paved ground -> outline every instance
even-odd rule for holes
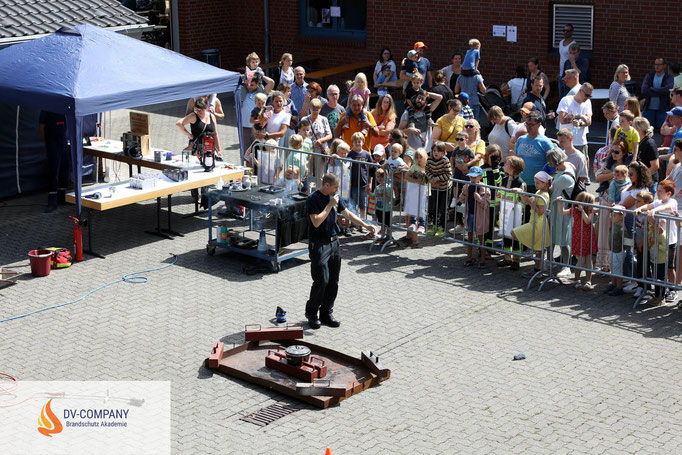
[[[0,370],[27,380],[172,380],[172,448],[176,454],[223,453],[321,453],[330,445],[334,454],[453,453],[677,453],[682,444],[680,391],[682,314],[675,306],[631,311],[632,298],[604,298],[602,279],[595,292],[580,292],[566,286],[527,291],[518,273],[489,267],[483,271],[462,268],[464,248],[430,238],[422,241],[423,248],[371,253],[359,238],[344,239],[341,290],[336,314],[343,324],[339,329],[306,330],[306,339],[355,355],[372,348],[392,371],[391,379],[328,410],[318,410],[283,396],[206,370],[202,365],[214,341],[240,342],[244,323],[269,323],[278,304],[288,310],[291,321],[301,320],[310,281],[307,257],[287,263],[278,275],[257,270],[259,265],[228,253],[206,254],[205,218],[174,219],[175,227],[186,237],[165,241],[142,233],[154,224],[154,205],[147,203],[96,214],[95,246],[107,259],[93,259],[37,280],[26,274],[15,286],[0,290],[0,319],[73,299],[126,273],[168,264],[171,251],[179,256],[177,265],[150,274],[147,284],[116,284],[77,304],[0,325]],[[14,199],[0,209],[0,263],[28,272],[26,251],[38,245],[69,245],[71,236],[67,207],[49,216],[43,213],[44,194]],[[294,403],[300,410],[264,428],[239,420],[241,416],[276,402]],[[189,193],[175,198],[177,213],[191,212]],[[172,125],[174,118],[162,115],[177,108],[159,107],[154,123]],[[525,353],[527,360],[512,362],[516,353]]]

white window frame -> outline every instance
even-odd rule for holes
[[[559,48],[559,44],[563,39],[563,26],[567,23],[571,23],[574,27],[573,39],[580,44],[582,50],[593,50],[594,34],[594,5],[558,3],[552,3],[552,48]],[[568,20],[562,19],[561,22],[557,22],[557,8],[564,10],[573,10],[573,12],[568,12],[564,11],[564,15],[571,16]]]

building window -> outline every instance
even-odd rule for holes
[[[572,24],[574,28],[573,38],[581,47],[581,49],[589,50],[593,50],[593,39],[594,9],[593,5],[585,5],[554,3],[552,6],[552,48],[558,48],[560,43],[563,39],[563,27],[567,24]]]
[[[300,36],[362,40],[366,40],[366,22],[367,0],[299,0],[300,8]]]

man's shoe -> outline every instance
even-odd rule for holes
[[[340,321],[336,320],[332,314],[328,314],[320,319],[319,323],[320,322],[325,325],[331,327],[336,328],[340,326]]]
[[[321,327],[321,323],[317,315],[314,315],[310,316],[306,315],[306,317],[308,321],[309,327],[312,329],[318,329]]]

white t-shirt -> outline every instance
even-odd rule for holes
[[[510,119],[508,121],[502,124],[495,124],[488,137],[488,143],[497,145],[501,148],[502,158],[504,161],[509,153],[509,144],[511,137],[517,129],[517,123]]]
[[[275,133],[279,132],[282,124],[290,124],[291,114],[287,113],[283,108],[279,113],[275,114],[274,113],[265,126],[265,131],[269,133]]]
[[[526,78],[515,78],[508,81],[507,84],[511,91],[511,102],[517,109],[522,100],[521,91],[525,88],[526,84]]]
[[[557,109],[557,113],[564,112],[570,116],[587,115],[592,115],[592,109],[591,102],[589,99],[582,103],[575,102],[575,97],[570,95],[561,99]],[[569,122],[560,124],[561,128],[567,128],[573,131],[574,136],[573,143],[576,146],[582,146],[587,144],[587,134],[589,131],[589,127],[585,126],[579,127],[575,127]]]
[[[642,191],[646,189],[647,188],[632,188],[634,189],[622,190],[621,193],[621,198],[619,202],[619,204],[624,205],[624,203],[628,198],[629,197],[633,197],[631,198],[636,199],[637,195]],[[630,208],[630,209],[634,209],[634,204]]]
[[[565,46],[563,45],[564,39],[562,39],[559,43],[560,65],[559,75],[563,77],[564,66],[565,62],[569,59],[569,48],[572,43],[575,43],[575,40],[573,40]]]
[[[572,164],[575,168],[575,178],[583,178],[585,182],[589,181],[588,173],[588,169],[585,155],[578,151],[570,154],[565,151],[567,155],[567,161]]]
[[[677,243],[677,230],[675,221],[666,219],[661,219],[667,226],[667,235],[668,245],[672,245]],[[660,212],[659,212],[670,216],[672,211],[677,211],[677,200],[671,197],[665,205],[668,207]],[[653,203],[654,208],[664,205],[663,200],[655,199]]]

